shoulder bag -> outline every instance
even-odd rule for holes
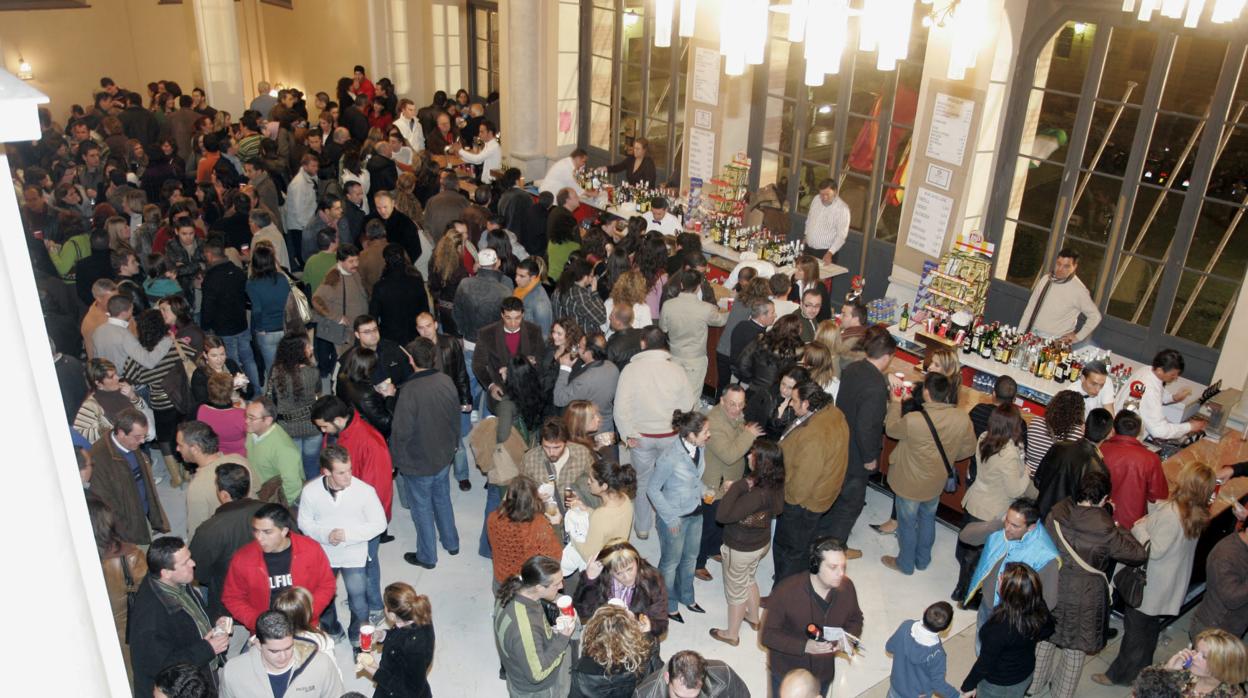
[[[942,459],[947,474],[947,478],[943,491],[946,493],[952,493],[957,491],[959,484],[959,475],[950,462],[934,424],[925,409],[918,410],[922,415],[931,433],[933,439]]]
[[[127,613],[127,620],[124,639],[128,646],[130,643],[130,621],[132,618],[133,610],[138,591],[138,587],[132,575],[124,550],[119,557],[119,561],[125,584],[126,603]]]
[[[193,416],[197,408],[197,404],[192,394],[189,380],[187,376],[187,369],[194,371],[194,364],[188,360],[181,347],[181,342],[174,339],[174,349],[178,354],[181,365],[168,371],[161,380],[161,386],[176,412],[185,417]]]
[[[1083,570],[1091,574],[1098,576],[1105,581],[1108,588],[1109,582],[1107,575],[1100,570],[1091,566],[1079,556],[1073,547],[1069,544],[1061,530],[1060,522],[1054,520],[1053,524],[1059,540],[1062,544],[1076,564],[1080,566]]]
[[[1113,585],[1125,604],[1133,608],[1138,608],[1142,604],[1144,591],[1147,581],[1147,569],[1148,563],[1147,559],[1142,564],[1134,566],[1127,566],[1117,572],[1113,579]],[[1151,542],[1145,544],[1145,551],[1149,551]]]
[[[304,326],[312,322],[313,315],[309,300],[297,281],[282,270],[290,289],[284,313],[287,327]]]

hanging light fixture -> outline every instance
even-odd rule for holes
[[[1182,17],[1186,0],[1163,0],[1160,9],[1161,16],[1173,19],[1177,19]]]
[[[981,43],[988,32],[987,13],[987,0],[960,0],[951,10],[948,22],[951,35],[957,39],[951,44],[947,77],[952,80],[964,80],[968,69],[973,68],[976,64]]]
[[[671,40],[673,24],[674,0],[654,0],[655,17],[654,32],[655,30],[654,45],[660,48],[666,48],[671,46]]]
[[[679,13],[680,12],[678,33],[680,37],[689,38],[693,36],[694,32],[697,7],[697,0],[680,0]]]
[[[738,23],[743,25],[742,31],[746,38],[746,62],[751,65],[761,65],[764,60],[768,28],[768,8],[769,0],[748,0],[748,9],[749,15],[746,21]]]
[[[893,27],[892,31],[882,31],[878,38],[877,70],[890,71],[895,70],[897,61],[905,58],[908,53],[911,22],[897,20],[904,17],[912,17],[914,10],[914,0],[880,0],[880,4],[889,17],[894,18],[893,22],[886,23]],[[880,25],[885,27],[885,22]]]
[[[746,62],[746,48],[745,21],[751,0],[724,0],[721,10],[720,23],[720,52],[725,58],[725,74],[729,76],[739,76],[744,74]]]
[[[1135,12],[1138,20],[1147,22],[1151,20],[1154,13],[1160,11],[1160,16],[1172,19],[1183,19],[1183,27],[1191,29],[1197,28],[1209,0],[1140,0],[1137,13],[1135,0],[1124,0],[1122,7],[1123,12]],[[1232,22],[1240,19],[1248,0],[1213,0],[1213,6],[1210,16],[1210,21],[1215,24]]]
[[[806,64],[805,85],[812,87],[822,87],[826,74],[838,74],[847,38],[848,7],[847,0],[817,0],[808,5],[809,11],[806,18],[805,53]]]
[[[1205,6],[1207,0],[1189,0],[1186,14],[1184,22],[1184,27],[1189,28],[1196,28]]]
[[[1215,0],[1214,6],[1211,17],[1212,23],[1227,23],[1238,19],[1245,8],[1245,0]]]
[[[17,77],[22,80],[33,80],[33,69],[30,63],[21,56],[19,54],[19,64],[17,72]]]
[[[787,38],[790,42],[798,42],[803,40],[805,36],[807,21],[810,5],[808,0],[791,0],[789,8],[789,19]]]

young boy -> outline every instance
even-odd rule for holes
[[[938,694],[945,698],[956,698],[961,692],[946,681],[946,655],[942,645],[940,636],[952,622],[953,609],[949,603],[941,601],[931,605],[925,611],[921,622],[910,620],[904,621],[886,643],[886,649],[893,657],[888,698],[916,698]]]

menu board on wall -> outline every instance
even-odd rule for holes
[[[959,98],[943,93],[937,93],[933,107],[925,155],[930,158],[958,166],[962,166],[970,135],[975,105],[974,100]]]
[[[709,181],[714,176],[715,164],[715,133],[709,130],[693,127],[689,131],[688,156],[688,176],[692,178],[699,178],[704,181]]]
[[[692,97],[694,101],[713,106],[718,106],[719,83],[720,73],[720,55],[718,51],[700,46],[695,48],[692,88]]]
[[[941,255],[944,242],[954,204],[953,198],[919,185],[915,198],[911,222],[907,237],[906,245],[931,257],[937,257]]]

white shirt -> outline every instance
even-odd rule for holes
[[[577,192],[578,196],[584,193],[584,189],[578,183],[575,176],[576,166],[570,156],[557,161],[549,167],[540,186],[540,192],[549,192],[556,195],[562,188],[571,188]]]
[[[665,236],[674,237],[678,235],[681,231],[680,223],[676,216],[668,210],[661,221],[654,218],[653,211],[648,211],[641,216],[646,221],[647,227],[647,232],[651,230],[657,230]]]
[[[1166,419],[1163,410],[1164,405],[1174,401],[1172,396],[1150,366],[1141,366],[1130,377],[1117,396],[1115,402],[1120,408],[1138,402],[1138,412],[1142,420],[1146,433],[1156,439],[1177,439],[1189,433],[1191,429],[1187,423],[1172,423]],[[1138,395],[1138,400],[1131,396]]]
[[[725,288],[735,289],[738,283],[740,271],[747,267],[755,269],[757,273],[757,278],[761,278],[768,279],[776,274],[776,268],[771,262],[754,259],[742,259],[732,270],[725,284]]]
[[[1100,393],[1096,396],[1090,396],[1084,389],[1081,380],[1074,390],[1084,398],[1084,404],[1085,418],[1089,415],[1092,410],[1102,406],[1107,409],[1114,404],[1114,397],[1108,385],[1102,387]]]
[[[287,230],[303,230],[311,221],[317,210],[317,186],[313,177],[301,167],[288,186],[285,203],[282,208],[283,221]]]
[[[333,494],[326,487],[326,478],[322,476],[309,481],[302,490],[298,514],[298,525],[302,532],[321,544],[332,568],[358,568],[367,565],[368,542],[386,529],[385,513],[373,487],[354,477],[348,487]],[[329,543],[330,532],[342,528],[346,540],[336,545]]]
[[[481,180],[482,184],[489,184],[493,182],[492,170],[501,169],[501,148],[496,138],[484,144],[479,153],[474,153],[467,150],[460,151],[460,157],[466,162],[477,165],[482,165]]]
[[[393,122],[395,127],[399,130],[401,134],[415,152],[419,152],[425,149],[425,140],[423,130],[420,125],[419,120],[413,117],[412,119],[400,118]]]
[[[649,306],[644,303],[633,304],[633,319],[631,325],[632,328],[641,329],[649,326],[653,321]],[[603,332],[609,337],[611,333],[609,319],[611,315],[614,305],[613,299],[608,298],[604,303],[605,311],[609,321],[602,326]]]
[[[832,202],[825,205],[817,195],[811,202],[805,229],[805,241],[807,246],[820,249],[827,249],[834,254],[842,247],[846,240],[851,218],[850,208],[839,196],[834,196]]]
[[[800,306],[796,302],[790,301],[782,297],[773,297],[772,300],[775,310],[775,317],[779,318],[793,313],[798,310]]]

